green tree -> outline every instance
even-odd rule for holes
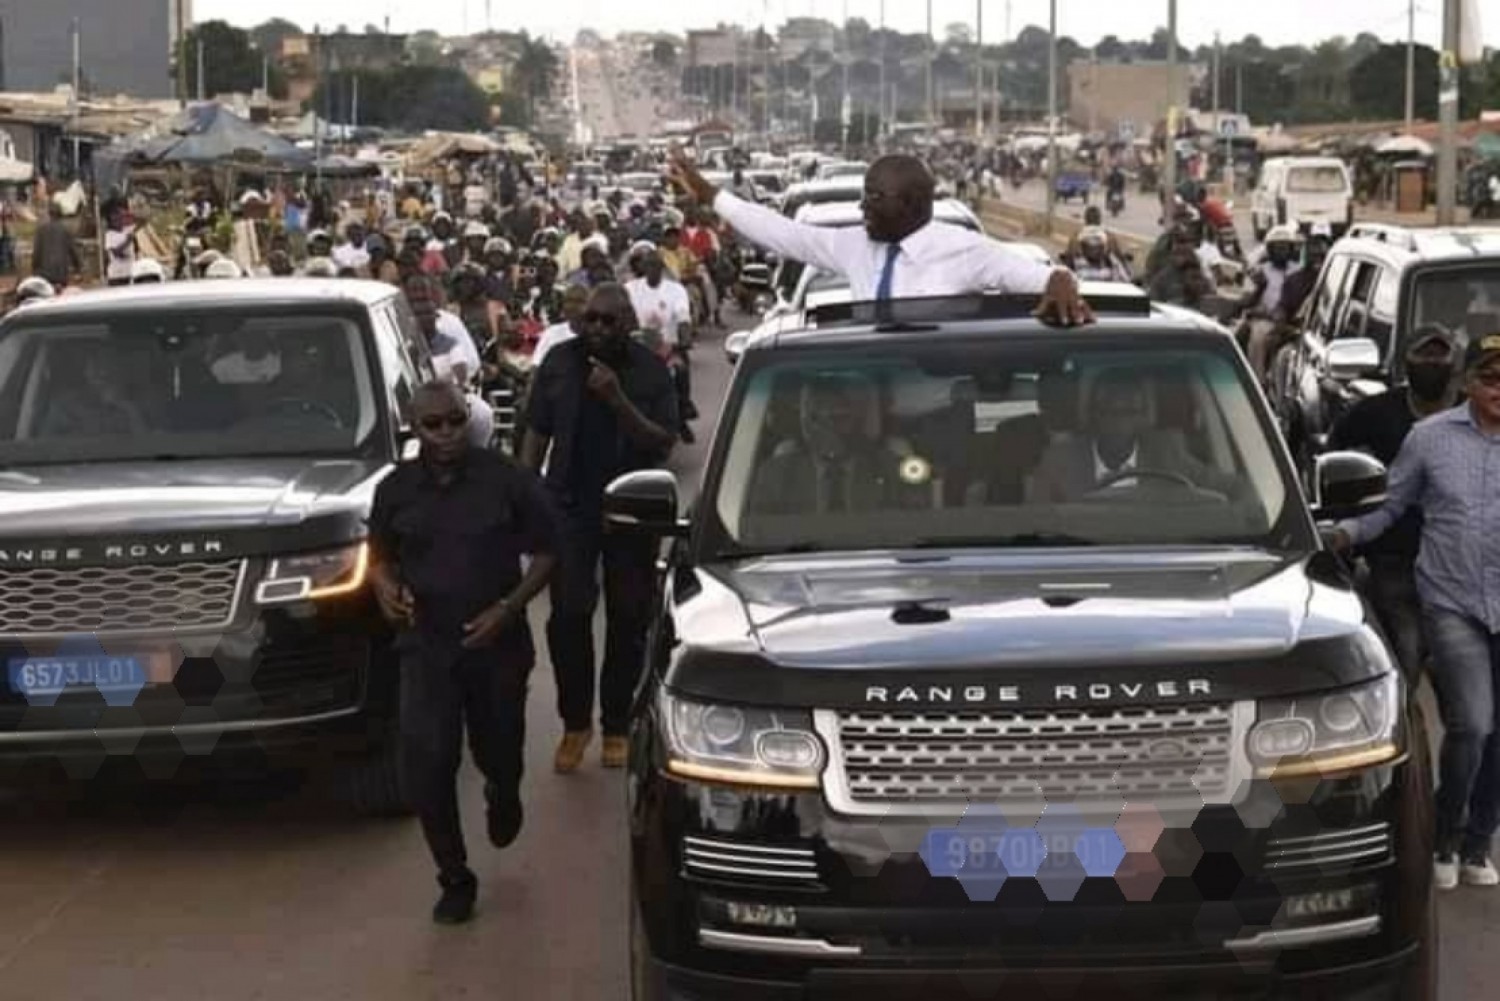
[[[1374,120],[1400,119],[1404,116],[1405,88],[1406,45],[1380,45],[1373,53],[1367,55],[1354,66],[1349,78],[1350,109],[1356,117]],[[1439,73],[1437,52],[1426,46],[1417,46],[1415,56],[1415,113],[1420,118],[1433,119],[1437,113],[1438,79]]]
[[[522,129],[529,129],[532,124],[530,104],[523,96],[514,92],[506,92],[501,94],[498,100],[498,110],[499,124]]]
[[[205,97],[231,93],[249,93],[261,86],[263,63],[262,51],[252,47],[251,33],[222,21],[209,21],[197,25],[186,33],[179,47],[178,58],[187,67],[190,87],[195,93],[200,42],[202,47],[202,60]],[[279,98],[286,96],[286,81],[274,63],[270,68],[269,81],[271,96]]]
[[[408,37],[406,48],[408,58],[415,64],[431,66],[438,66],[446,62],[441,36],[435,31],[425,30],[414,33]]]
[[[512,74],[521,95],[528,103],[530,117],[535,118],[535,106],[537,102],[551,97],[560,68],[560,64],[556,51],[545,39],[535,38],[523,31],[520,36],[519,52]]]
[[[335,99],[334,108],[345,108],[357,76],[359,89],[360,124],[406,131],[438,130],[473,131],[486,128],[489,123],[489,101],[483,91],[458,67],[410,64],[383,70],[366,69],[336,72],[327,76],[313,98],[315,107],[323,107],[330,90]]]

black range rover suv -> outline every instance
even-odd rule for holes
[[[365,521],[374,486],[413,439],[401,416],[413,390],[431,371],[430,357],[405,301],[392,287],[371,282],[277,279],[166,284],[87,293],[17,310],[0,323],[0,756],[11,764],[56,756],[75,772],[90,773],[109,756],[135,756],[148,775],[170,770],[185,756],[239,750],[340,768],[356,806],[371,812],[397,812],[402,806],[395,756],[396,670],[366,586]]]
[[[1382,639],[1339,562],[1320,547],[1313,516],[1266,406],[1229,334],[1206,320],[1120,294],[1095,301],[1102,320],[1085,330],[1045,329],[1029,317],[1030,303],[994,298],[898,302],[873,326],[869,304],[823,310],[815,330],[752,343],[735,375],[694,512],[681,522],[671,474],[638,472],[611,484],[606,515],[616,529],[675,536],[633,729],[629,781],[632,988],[635,1000],[1104,997],[1435,999],[1428,741]],[[1365,456],[1332,453],[1318,460],[1326,517],[1361,509],[1383,490],[1384,470]]]

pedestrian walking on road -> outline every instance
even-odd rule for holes
[[[47,213],[47,219],[37,228],[33,237],[32,274],[44,278],[57,289],[66,287],[74,275],[82,273],[83,268],[77,242],[63,220],[60,208],[54,204]]]
[[[1373,513],[1339,524],[1330,541],[1339,550],[1380,538],[1412,507],[1420,508],[1423,519],[1416,568],[1416,583],[1444,729],[1436,803],[1437,827],[1435,886],[1449,890],[1461,882],[1489,888],[1500,884],[1500,876],[1490,858],[1490,845],[1500,822],[1500,593],[1500,506],[1493,501],[1500,493],[1500,332],[1471,340],[1465,354],[1467,402],[1421,421],[1411,430],[1391,470],[1385,504]]]
[[[643,662],[655,576],[656,545],[650,539],[604,532],[603,501],[606,486],[620,474],[660,466],[669,456],[679,429],[676,386],[665,363],[632,335],[639,326],[627,291],[617,283],[594,288],[583,314],[579,337],[554,346],[533,377],[522,463],[538,471],[546,459],[546,482],[561,512],[560,560],[551,587],[552,614],[547,626],[548,645],[556,677],[559,713],[566,729],[553,763],[559,773],[576,771],[591,740],[595,693],[595,656],[592,622],[599,595],[597,575],[602,562],[606,621],[605,652],[598,682],[603,763],[608,767],[624,766],[631,699]]]
[[[471,753],[485,780],[488,838],[498,848],[509,846],[524,822],[521,795],[527,684],[535,656],[526,607],[546,584],[555,564],[556,530],[550,504],[535,477],[492,450],[472,448],[466,435],[471,419],[463,394],[450,382],[432,382],[419,388],[410,407],[421,447],[419,459],[402,464],[377,486],[370,518],[373,585],[383,613],[397,627],[401,669],[401,769],[404,788],[419,817],[443,890],[432,915],[440,924],[468,921],[477,895],[477,877],[468,867],[455,786],[465,724]],[[523,572],[522,555],[531,559]]]

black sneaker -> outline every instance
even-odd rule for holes
[[[500,795],[498,787],[487,783],[485,791],[487,806],[487,828],[490,841],[497,848],[509,847],[517,838],[522,827],[524,818],[524,810],[518,793],[506,797]]]
[[[439,876],[439,881],[443,891],[433,909],[433,919],[436,923],[450,925],[466,923],[472,918],[477,894],[477,880],[472,873],[467,871],[452,877]]]
[[[696,442],[696,436],[689,426],[684,425],[681,430],[680,435],[681,440],[686,444],[691,445]]]

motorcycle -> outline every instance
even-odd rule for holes
[[[759,252],[747,247],[738,247],[736,255],[735,277],[733,287],[735,301],[742,314],[749,316],[759,315],[774,299],[772,288],[772,265]]]
[[[1112,217],[1118,217],[1125,208],[1125,200],[1124,191],[1110,191],[1107,197],[1106,206],[1107,210]]]

